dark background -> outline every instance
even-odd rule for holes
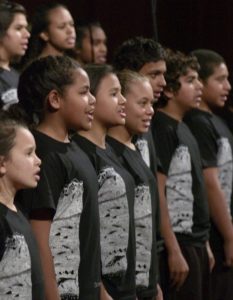
[[[159,42],[165,46],[187,52],[196,48],[210,48],[220,53],[225,58],[231,73],[233,65],[232,45],[233,33],[233,0],[157,0],[156,11],[156,18],[158,37]],[[69,0],[65,1],[58,1],[65,4],[70,10],[74,19],[83,18],[94,19],[100,21],[108,37],[109,57],[110,62],[116,47],[125,40],[136,35],[142,35],[146,37],[154,37],[153,21],[152,16],[152,0]],[[49,2],[41,0],[19,0],[18,2],[24,5],[28,11],[29,17],[40,3]]]

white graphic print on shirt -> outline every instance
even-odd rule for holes
[[[23,235],[16,233],[12,237],[8,237],[5,244],[5,251],[1,261],[0,262],[0,300],[6,300],[18,299],[31,300],[32,298],[32,293],[31,270],[31,262],[29,250]]]
[[[150,160],[149,149],[147,140],[140,138],[136,141],[136,146],[140,152],[142,157],[144,161],[147,165],[149,168],[150,166]]]
[[[168,206],[169,214],[172,226],[174,232],[179,233],[191,233],[192,231],[193,219],[192,221],[193,213],[193,202],[194,200],[192,192],[192,184],[191,165],[191,161],[190,154],[187,147],[181,144],[175,151],[172,158],[169,169],[168,174],[168,178],[166,184],[166,195]]]
[[[127,263],[126,254],[128,242],[129,218],[128,206],[125,183],[120,175],[111,167],[102,169],[98,177],[99,186],[98,199],[99,203],[100,219],[101,258],[102,264],[102,272],[104,275],[109,274],[115,274],[119,272],[125,272],[127,268]]]
[[[151,198],[149,186],[141,185],[136,187],[135,192],[135,204],[134,206],[136,234],[136,285],[139,286],[148,287],[149,283],[149,273],[151,262],[152,237],[152,217]]]
[[[83,207],[83,183],[75,179],[66,186],[60,196],[56,212],[52,224],[50,234],[50,246],[54,259],[54,264],[60,295],[74,295],[78,296],[79,294],[78,271],[80,262],[79,233],[79,228],[80,218]]]
[[[232,152],[230,144],[228,139],[226,138],[220,138],[218,141],[218,145],[217,162],[219,173],[219,178],[222,189],[224,192],[226,199],[228,211],[230,213],[231,198],[232,190],[232,183],[233,169]]]

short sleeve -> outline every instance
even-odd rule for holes
[[[196,118],[195,120],[187,120],[186,123],[195,137],[199,147],[203,168],[216,167],[217,167],[217,153],[218,149],[217,144],[217,139],[216,134],[213,127],[211,123],[208,119],[204,119],[204,117],[200,118]]]

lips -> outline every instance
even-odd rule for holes
[[[22,43],[21,45],[24,50],[27,50],[28,47],[28,43]]]
[[[121,109],[117,112],[120,114],[121,118],[124,118],[125,120],[126,116],[125,109],[121,108],[123,109]]]
[[[150,127],[151,121],[151,119],[146,119],[142,121],[144,122],[143,123],[145,127]]]
[[[34,176],[37,182],[40,180],[40,174],[39,176],[40,172],[40,170],[39,168],[37,172],[35,172]]]
[[[66,39],[66,42],[71,45],[75,45],[75,41],[76,41],[75,37],[70,37]]]
[[[86,113],[88,117],[88,118],[91,122],[94,118],[94,110],[91,110]]]
[[[223,101],[227,101],[228,95],[229,94],[224,94],[226,95],[221,95],[220,97],[222,102]]]
[[[96,57],[96,62],[99,63],[104,63],[102,64],[106,63],[106,56],[100,56]]]

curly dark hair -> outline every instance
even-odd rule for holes
[[[45,110],[49,108],[46,107],[46,102],[47,96],[51,90],[57,90],[62,96],[64,92],[66,87],[70,85],[74,82],[75,75],[81,68],[77,61],[72,59],[67,56],[49,56],[41,58],[35,60],[26,68],[24,70],[20,76],[18,90],[19,105],[26,113],[28,120],[29,124],[33,124],[35,116],[39,122],[43,120]]]
[[[179,51],[173,51],[170,49],[166,49],[166,64],[167,70],[165,74],[165,78],[166,84],[164,90],[175,92],[179,91],[181,84],[179,80],[180,77],[186,75],[189,69],[190,69],[194,70],[198,72],[200,68],[196,57],[192,55],[186,55],[183,53]],[[159,107],[165,107],[169,99],[167,97],[164,92],[159,100],[158,99],[157,106]]]
[[[140,37],[136,37],[126,41],[116,50],[113,61],[114,68],[119,71],[124,69],[128,69],[137,72],[147,63],[152,62],[156,62],[160,60],[165,60],[165,52],[161,45],[152,39]]]

